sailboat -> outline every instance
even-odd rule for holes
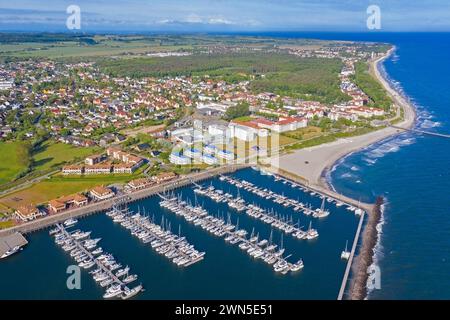
[[[348,240],[347,239],[345,249],[346,250],[342,251],[341,255],[341,259],[343,259],[348,260],[350,256],[351,253],[349,252],[347,248],[348,244]]]
[[[328,210],[325,210],[325,196],[322,201],[321,208],[316,210],[313,215],[313,217],[318,218],[323,218],[327,217],[330,213]]]

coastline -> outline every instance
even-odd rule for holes
[[[330,143],[294,151],[293,153],[274,158],[269,160],[272,167],[280,168],[303,178],[309,186],[322,190],[332,191],[325,178],[327,171],[331,169],[338,161],[352,153],[363,149],[380,141],[404,132],[404,131],[398,128],[388,127],[365,134],[349,138],[344,138]],[[412,128],[415,122],[416,115],[414,107],[398,92],[391,85],[388,79],[384,78],[379,68],[382,62],[388,58],[395,50],[394,46],[383,56],[370,62],[370,68],[372,73],[388,93],[398,108],[398,114],[402,108],[404,115],[404,119],[395,125],[398,127],[408,129]]]
[[[380,70],[382,62],[392,55],[396,49],[394,45],[385,55],[374,60],[370,61],[369,71],[382,85],[397,107],[397,117],[403,109],[403,120],[396,124],[396,128],[388,127],[360,136],[353,137],[349,139],[342,139],[326,144],[299,150],[293,153],[270,160],[272,167],[301,177],[310,188],[314,188],[325,193],[336,193],[333,186],[327,181],[326,177],[330,170],[344,158],[369,146],[401,133],[406,129],[410,129],[415,125],[416,115],[414,107],[398,92],[391,85],[389,79],[385,78]],[[379,240],[377,227],[382,217],[382,209],[383,199],[378,197],[376,203],[371,205],[371,209],[367,211],[367,222],[360,235],[356,234],[354,241],[356,245],[360,241],[360,250],[353,260],[348,262],[347,269],[351,271],[352,275],[348,283],[349,272],[345,273],[338,299],[342,299],[345,294],[350,300],[360,300],[367,299],[368,289],[367,291],[368,271],[374,260],[374,250]],[[346,295],[344,292],[348,287]]]

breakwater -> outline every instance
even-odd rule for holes
[[[382,215],[382,211],[381,207],[383,203],[383,198],[378,196],[374,208],[369,216],[368,221],[362,236],[362,244],[358,255],[355,259],[355,265],[354,276],[351,283],[349,294],[349,299],[354,300],[363,300],[367,295],[368,268],[373,263],[373,249],[377,242],[377,231],[376,227],[380,220]]]

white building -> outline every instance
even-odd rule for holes
[[[193,148],[191,149],[187,149],[184,151],[184,155],[187,157],[194,159],[200,159],[202,156],[202,152],[200,150]]]
[[[174,164],[179,165],[187,165],[191,163],[191,159],[188,157],[179,153],[171,153],[171,155],[169,157],[169,161]]]
[[[217,147],[214,145],[207,145],[203,148],[203,152],[209,154],[215,154],[217,151]]]
[[[219,158],[224,159],[228,161],[230,161],[234,160],[235,156],[236,155],[232,152],[228,150],[220,150],[216,153],[216,157]]]
[[[202,157],[204,163],[208,164],[209,165],[214,165],[218,163],[218,159],[215,156],[206,154]]]

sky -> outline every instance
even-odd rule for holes
[[[66,12],[68,5],[77,5],[81,9],[80,32],[139,32],[172,31],[177,32],[292,31],[354,31],[358,32],[371,31],[450,31],[450,0],[444,0],[306,0],[135,0],[18,0],[12,1],[0,0],[0,31],[67,31],[66,21],[70,14]],[[380,29],[369,30],[367,26],[368,15],[367,10],[370,5],[377,5],[380,9]]]

